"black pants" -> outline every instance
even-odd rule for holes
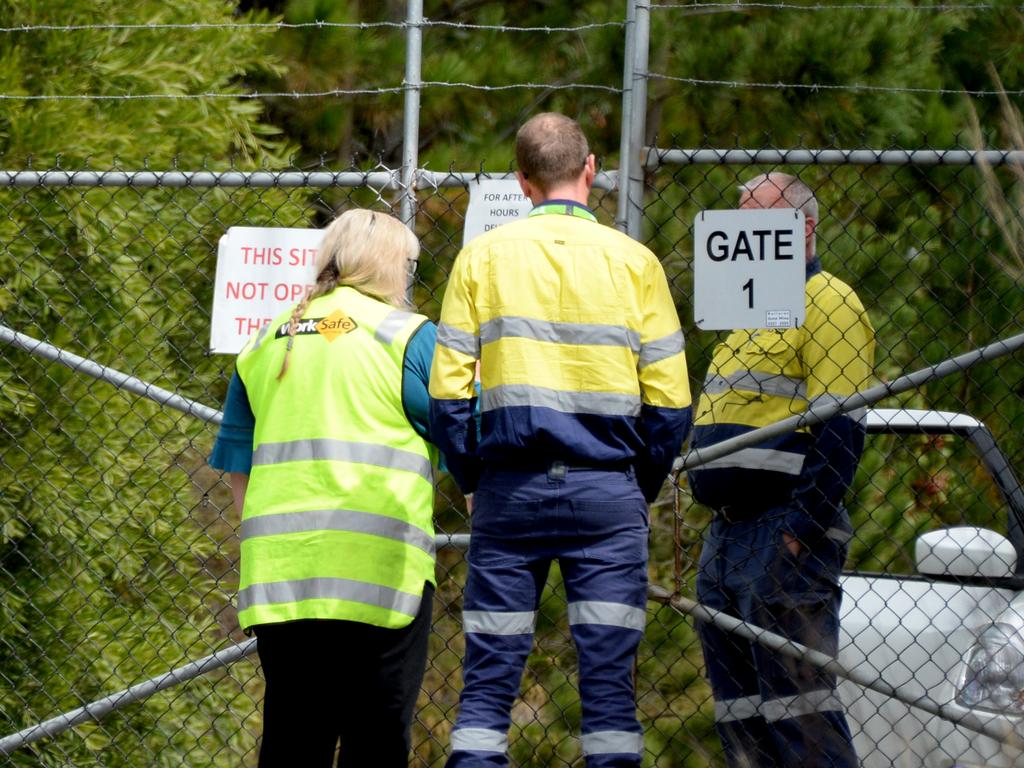
[[[357,622],[334,620],[305,620],[255,626],[257,648],[266,684],[264,700],[263,735],[259,758],[259,768],[330,768],[340,739],[339,767],[408,768],[410,745],[409,733],[415,702],[424,677],[434,587],[426,583],[419,613],[409,626],[399,629],[386,629]]]

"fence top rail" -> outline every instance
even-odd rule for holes
[[[0,187],[32,188],[37,187],[83,187],[184,188],[299,188],[366,187],[395,190],[402,189],[401,170],[351,171],[215,171],[59,170],[0,170]],[[415,184],[417,189],[467,188],[473,180],[514,178],[514,171],[485,172],[433,171],[421,169],[416,172]],[[617,170],[600,171],[594,181],[594,188],[613,191],[617,186]]]
[[[916,150],[894,149],[887,150],[869,149],[668,149],[648,147],[644,149],[646,169],[653,170],[665,165],[718,165],[722,164],[745,165],[770,164],[816,165],[962,166],[979,165],[1024,165],[1024,150],[920,149]]]
[[[244,187],[262,188],[281,187],[371,187],[383,189],[400,189],[400,170],[392,170],[331,172],[327,171],[131,171],[126,170],[96,171],[90,170],[0,171],[0,187],[136,187],[143,188],[158,187],[181,188]]]
[[[489,171],[469,172],[448,171],[444,172],[421,170],[418,174],[417,189],[464,188],[468,188],[472,182],[482,179],[515,179],[515,171],[487,172]],[[597,173],[592,187],[602,190],[616,190],[618,181],[618,170],[602,170]]]
[[[82,170],[0,170],[0,187],[30,188],[35,187],[237,188],[349,188],[368,187],[384,190],[402,189],[401,170],[397,169],[368,171],[276,171]],[[932,149],[925,150],[831,149],[672,149],[648,147],[644,149],[645,168],[652,171],[667,165],[866,165],[919,166],[1024,165],[1024,150],[998,150]],[[419,168],[414,178],[418,190],[466,188],[476,179],[513,179],[515,171],[434,171]],[[599,171],[593,184],[596,189],[610,191],[618,189],[618,170]]]

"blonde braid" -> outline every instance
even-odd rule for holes
[[[299,322],[312,300],[333,291],[338,286],[339,274],[336,264],[332,260],[321,271],[317,278],[316,285],[307,290],[306,296],[294,309],[289,320],[288,338],[285,355],[279,372],[276,378],[279,382],[288,370],[290,358]]]

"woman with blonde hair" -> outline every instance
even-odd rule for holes
[[[414,234],[393,216],[362,210],[348,210],[327,226],[318,254],[316,283],[304,300],[251,337],[239,355],[210,465],[229,472],[236,507],[242,511],[238,616],[243,629],[254,632],[265,680],[264,727],[259,760],[260,768],[333,766],[340,741],[339,766],[407,767],[412,713],[425,668],[434,583],[433,478],[436,453],[429,441],[427,387],[437,328],[425,318],[406,309],[405,289],[420,248]]]

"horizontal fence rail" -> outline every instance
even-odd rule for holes
[[[647,146],[644,150],[645,165],[650,171],[662,166],[723,164],[730,165],[812,165],[911,166],[920,167],[943,166],[970,166],[984,163],[990,165],[1024,165],[1024,150],[988,150],[980,151],[960,149],[937,150],[807,149],[664,149]]]
[[[0,171],[0,187],[29,188],[35,187],[136,188],[252,188],[259,189],[282,188],[371,188],[381,190],[403,190],[401,178],[396,171],[301,172],[293,171],[228,171],[222,172],[200,171],[59,171]],[[414,182],[416,190],[467,188],[473,182],[480,179],[514,179],[514,172],[443,172],[421,169],[416,172]],[[600,190],[612,190],[617,188],[617,170],[598,172],[593,186]]]

